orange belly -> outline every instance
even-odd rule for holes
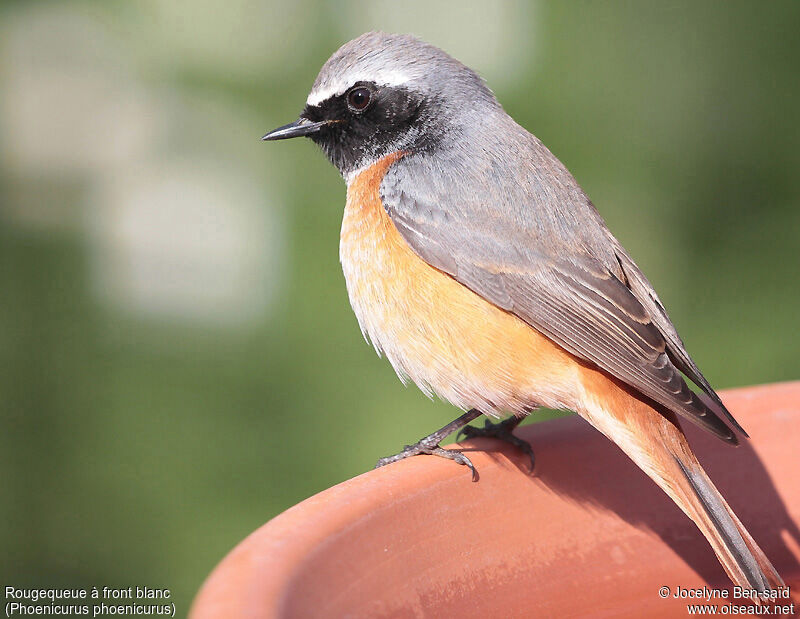
[[[537,406],[575,409],[581,367],[571,355],[517,317],[488,302],[446,274],[432,267],[414,253],[399,233],[382,205],[379,193],[380,183],[389,166],[402,155],[394,153],[360,173],[349,185],[340,241],[340,255],[350,300],[363,332],[389,360],[402,380],[411,379],[427,394],[435,393],[461,409],[476,408],[494,417],[511,412],[521,416]]]

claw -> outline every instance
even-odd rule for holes
[[[475,467],[469,458],[459,451],[445,449],[436,444],[432,446],[424,443],[424,440],[412,446],[405,446],[404,450],[397,454],[379,459],[375,466],[377,468],[399,461],[406,458],[421,455],[433,455],[452,460],[462,465],[466,466],[471,470],[473,483],[479,480],[479,476]]]
[[[530,457],[530,472],[532,473],[535,467],[535,455],[529,443],[513,435],[513,429],[522,421],[514,416],[501,422],[495,423],[491,423],[487,418],[482,429],[474,426],[465,426],[459,430],[457,438],[462,435],[466,438],[486,437],[491,438],[495,438],[509,443],[520,449]]]

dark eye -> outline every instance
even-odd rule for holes
[[[352,90],[348,93],[347,98],[348,107],[355,112],[361,112],[365,110],[370,103],[372,94],[368,88],[360,87]]]

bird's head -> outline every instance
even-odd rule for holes
[[[464,130],[500,107],[493,94],[477,74],[441,50],[412,36],[369,32],[345,44],[324,64],[308,96],[305,107],[297,121],[276,129],[264,136],[264,141],[306,136],[318,144],[346,179],[387,155],[399,151],[411,152],[436,148],[444,139],[455,140],[464,138]]]

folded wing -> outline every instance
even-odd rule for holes
[[[547,243],[542,242],[542,230],[507,214],[520,210],[459,204],[447,209],[445,201],[452,198],[429,191],[410,195],[388,176],[381,188],[384,204],[399,232],[420,257],[494,304],[514,314],[584,361],[593,363],[643,395],[694,422],[731,444],[739,441],[722,417],[739,427],[690,358],[650,284],[615,239],[608,234],[609,250],[618,254],[611,265],[606,252],[594,256],[590,242],[559,245],[561,239],[569,239],[572,231],[553,231]],[[712,398],[713,411],[687,386],[682,371]],[[524,217],[535,217],[535,211]]]

